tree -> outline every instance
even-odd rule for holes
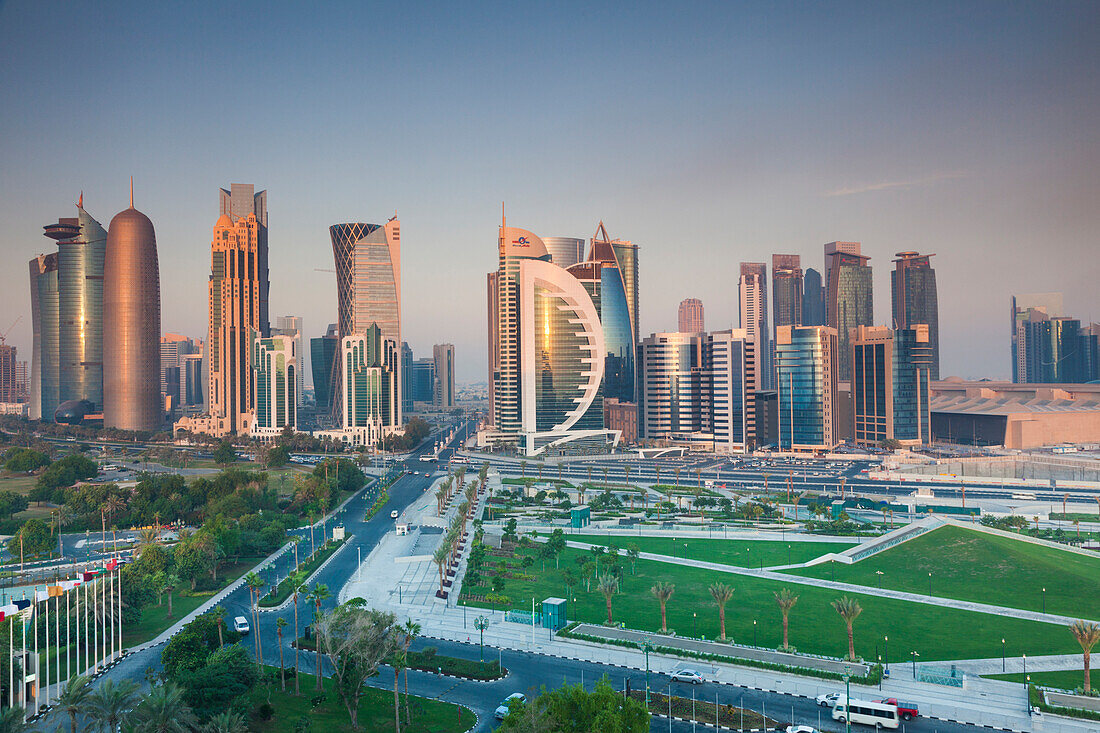
[[[47,554],[54,548],[54,543],[51,537],[49,528],[43,520],[37,519],[28,519],[8,541],[8,552],[15,559],[36,558]]]
[[[394,614],[360,607],[356,604],[345,603],[322,617],[317,623],[318,651],[328,658],[333,669],[333,683],[347,710],[352,727],[358,731],[358,705],[364,690],[364,681],[375,674],[385,659],[399,649],[400,642]],[[398,685],[395,671],[394,693],[396,730],[400,731]]]
[[[27,448],[12,448],[4,455],[4,468],[14,473],[24,473],[33,471],[50,464],[50,458],[46,453]]]
[[[598,578],[598,590],[605,599],[607,614],[607,624],[613,624],[612,613],[612,598],[619,590],[619,581],[614,575],[608,574]]]
[[[28,727],[24,720],[26,713],[23,707],[11,707],[0,710],[0,733],[22,733],[28,729]]]
[[[651,589],[651,593],[658,601],[660,605],[661,617],[661,633],[667,633],[666,608],[666,604],[673,594],[675,586],[674,584],[658,581]]]
[[[218,605],[213,607],[208,613],[216,624],[218,636],[218,644],[219,648],[224,646],[223,628],[225,627],[224,619],[227,613],[226,609],[222,606]]]
[[[281,691],[285,692],[285,672],[283,643],[283,628],[289,624],[283,617],[276,618],[276,632],[278,640],[278,644],[280,667],[280,679]]]
[[[237,458],[235,450],[231,442],[226,440],[221,442],[213,452],[213,460],[220,466],[227,466],[235,462]]]
[[[635,543],[629,543],[626,550],[626,554],[631,564],[631,575],[635,574],[636,563],[640,555],[640,547]]]
[[[412,619],[407,619],[405,624],[400,629],[403,652],[407,661],[407,655],[412,643],[420,634],[422,629],[420,624],[413,622]],[[405,701],[406,725],[411,721],[411,716],[409,710],[408,672],[408,665],[405,664]]]
[[[185,702],[183,688],[171,682],[162,685],[154,686],[141,702],[135,712],[137,722],[134,727],[135,733],[188,733],[196,727],[198,722],[189,705]]]
[[[315,604],[314,627],[322,620],[321,613],[321,606],[322,602],[330,597],[330,593],[326,585],[317,583],[307,597],[308,600]],[[319,693],[322,689],[321,664],[321,650],[319,644],[316,655],[316,689]]]
[[[76,733],[77,729],[76,722],[77,714],[84,714],[91,692],[88,677],[84,675],[78,675],[68,680],[56,701],[56,711],[68,714],[70,718],[70,733]]]
[[[1100,641],[1100,625],[1094,622],[1082,620],[1076,620],[1068,627],[1082,648],[1083,652],[1083,669],[1084,673],[1083,688],[1086,695],[1091,691],[1090,678],[1090,657],[1092,648]]]
[[[246,720],[241,714],[232,711],[228,711],[214,716],[202,728],[203,733],[248,733],[249,728]]]
[[[779,591],[774,593],[774,597],[782,615],[782,649],[786,651],[790,649],[788,641],[788,633],[789,613],[798,600],[799,596],[794,594],[789,588],[784,587]]]
[[[615,690],[605,674],[590,693],[579,684],[562,686],[552,692],[543,688],[538,697],[526,704],[513,702],[499,730],[503,733],[547,733],[559,731],[613,731],[617,733],[648,733],[651,724],[650,715],[643,702],[627,697]]]
[[[733,596],[734,588],[720,582],[715,582],[709,587],[709,591],[718,606],[720,622],[720,640],[726,641],[725,624],[725,606]]]
[[[299,595],[307,592],[306,587],[301,584],[302,575],[296,572],[293,577],[294,630],[295,672],[295,695],[300,694],[300,690],[299,677],[300,673],[299,656],[299,627],[298,603]]]
[[[255,666],[246,649],[238,643],[211,651],[203,664],[196,669],[182,672],[171,679],[185,690],[185,701],[199,718],[206,719],[236,707],[236,701],[254,687],[258,678]]]
[[[831,603],[832,607],[844,620],[846,624],[848,643],[848,658],[851,662],[856,660],[854,647],[853,628],[853,624],[856,619],[862,612],[862,608],[856,599],[844,596]]]
[[[120,724],[127,719],[138,701],[138,692],[137,685],[128,679],[118,683],[107,677],[90,696],[87,702],[86,714],[96,725],[97,730],[105,727],[110,731],[119,731]]]
[[[258,632],[258,609],[259,591],[265,584],[263,580],[254,572],[250,571],[245,577],[245,585],[249,588],[250,600],[250,612],[253,628],[257,630],[254,636],[254,644],[256,649],[257,661],[259,665],[263,666],[262,649],[260,635]]]
[[[172,609],[173,591],[180,585],[180,580],[178,576],[174,574],[167,574],[163,580],[162,591],[167,594],[168,606],[166,618],[172,618],[173,613]]]
[[[278,445],[269,449],[266,454],[266,466],[269,468],[278,468],[286,465],[290,457],[290,452],[285,446]]]
[[[170,638],[161,655],[161,662],[168,679],[177,680],[185,673],[199,670],[207,664],[212,654],[219,649],[217,623],[213,615],[205,613],[187,624],[176,634]],[[230,636],[231,642],[237,638],[234,631]]]
[[[26,510],[29,505],[29,501],[27,497],[9,490],[0,491],[0,514],[10,519],[14,514]]]

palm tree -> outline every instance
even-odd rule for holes
[[[134,730],[138,733],[188,733],[197,727],[198,721],[189,705],[185,702],[183,688],[171,682],[166,684],[152,687],[135,711],[137,720]]]
[[[321,614],[321,606],[322,602],[330,597],[330,593],[326,585],[322,584],[316,584],[307,598],[314,603],[315,607],[314,627]],[[318,639],[316,653],[316,690],[320,692],[322,688],[321,665],[321,657],[322,655]]]
[[[214,606],[209,612],[215,622],[217,628],[219,641],[219,648],[224,646],[223,632],[224,622],[224,618],[227,612],[225,608],[221,606]]]
[[[305,586],[299,584],[300,578],[295,577],[293,592],[294,614],[294,647],[295,659],[294,663],[295,667],[295,695],[300,694],[299,679],[300,670],[299,661],[299,637],[298,595],[305,591]]]
[[[126,506],[122,499],[116,495],[112,495],[106,501],[104,506],[107,510],[109,519],[112,524],[112,531],[114,551],[117,555],[117,528],[114,523],[114,515],[124,510]]]
[[[96,730],[106,727],[110,731],[117,731],[121,723],[129,717],[130,712],[138,702],[138,692],[137,685],[131,681],[127,680],[117,683],[108,677],[102,681],[97,689],[88,697],[86,711],[89,718],[96,723]]]
[[[403,651],[395,651],[392,655],[390,662],[394,672],[394,703],[395,725],[395,733],[400,733],[400,705],[399,684],[401,671],[406,668],[407,656]]]
[[[844,620],[846,624],[848,641],[848,659],[854,662],[856,658],[854,649],[853,630],[853,624],[855,620],[862,612],[862,608],[856,599],[844,596],[839,599],[833,601],[831,605]]]
[[[285,673],[283,645],[283,628],[289,624],[284,618],[280,617],[276,619],[276,632],[278,640],[278,645],[280,665],[280,676],[281,690],[285,693]]]
[[[176,587],[180,584],[180,580],[178,576],[174,574],[167,574],[163,581],[162,587],[167,596],[168,606],[166,618],[170,619],[173,615],[172,604],[173,593]]]
[[[27,730],[27,725],[24,719],[25,711],[22,707],[11,707],[0,710],[0,733],[22,733]]]
[[[258,628],[258,611],[257,604],[259,596],[259,589],[264,586],[263,580],[254,572],[249,572],[245,577],[245,585],[249,588],[250,598],[250,614],[254,628]],[[254,643],[256,650],[257,663],[262,666],[262,650],[258,631],[254,636]]]
[[[441,597],[444,591],[444,567],[447,563],[449,558],[449,548],[445,542],[442,542],[433,554],[432,561],[437,565],[439,574],[439,592]]]
[[[675,588],[674,584],[658,581],[651,589],[651,593],[656,597],[660,604],[661,616],[661,633],[667,633],[666,610],[666,604],[673,594]]]
[[[87,676],[79,675],[69,679],[55,702],[57,711],[67,713],[70,717],[70,733],[76,733],[76,719],[78,714],[84,713],[89,698],[91,694],[91,689]]]
[[[145,549],[159,543],[159,533],[157,529],[150,527],[145,527],[140,529],[138,533],[133,556],[138,557]]]
[[[720,640],[726,641],[725,622],[725,606],[733,596],[734,588],[720,582],[715,582],[709,587],[709,591],[719,608],[720,628]]]
[[[1090,621],[1076,620],[1069,627],[1071,632],[1083,649],[1084,691],[1087,695],[1091,690],[1090,680],[1090,656],[1092,648],[1100,641],[1100,624]]]
[[[402,628],[401,626],[403,649],[406,657],[412,643],[421,632],[421,625],[412,621],[412,619],[408,619]],[[405,668],[405,699],[406,721],[407,724],[411,722],[408,700],[409,696],[408,687],[408,666],[406,663]]]
[[[205,733],[248,733],[248,726],[246,721],[243,716],[236,712],[229,711],[213,716],[210,720],[201,730]]]
[[[788,629],[789,613],[798,600],[799,596],[792,593],[789,588],[784,587],[779,591],[773,593],[782,615],[782,649],[789,650],[788,635]]]
[[[607,574],[600,577],[598,581],[598,591],[604,596],[607,610],[607,624],[613,624],[612,613],[612,597],[619,591],[619,584],[618,579],[613,575]]]

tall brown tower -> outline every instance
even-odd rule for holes
[[[131,181],[131,205],[112,219],[108,229],[103,276],[103,318],[104,426],[121,429],[149,431],[161,428],[163,416],[159,390],[160,336],[160,304],[159,269],[154,227],[149,218],[134,208]]]

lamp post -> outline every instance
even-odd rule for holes
[[[845,696],[845,729],[846,733],[850,733],[850,667],[845,664],[844,671],[844,678],[846,691]]]
[[[649,679],[649,674],[650,670],[649,665],[649,654],[651,647],[648,635],[645,635],[641,644],[641,650],[645,653],[646,671],[646,677],[645,700],[647,709],[648,709],[650,688]]]
[[[884,572],[880,570],[876,570],[875,573],[877,577],[878,584],[878,588],[881,590],[882,586],[881,585],[881,578],[884,574]]]
[[[885,670],[888,677],[889,671],[888,636],[884,636],[885,650],[884,649],[885,665]]]
[[[916,658],[920,656],[918,652],[914,650],[911,652],[912,658],[912,665],[913,679],[916,680],[915,667],[915,662]]]
[[[757,638],[756,633],[757,621],[755,618],[753,621],[753,646],[755,647],[757,644]]]
[[[932,574],[930,571],[928,574],[928,595],[931,596],[932,594]]]
[[[1042,589],[1042,611],[1045,615],[1045,594],[1046,590],[1044,586]]]
[[[693,612],[693,637],[697,637],[697,632],[696,628],[697,624],[697,612]]]
[[[480,632],[479,653],[479,661],[483,661],[483,652],[484,632],[490,622],[485,616],[480,615],[474,619],[474,627]]]
[[[789,543],[787,547],[788,551],[788,565],[792,564],[791,563],[791,546]]]
[[[1025,702],[1027,706],[1029,717],[1031,717],[1032,713],[1032,707],[1030,703],[1030,675],[1025,675]]]
[[[466,609],[465,600],[461,601],[461,602],[463,610],[463,627],[465,630],[467,621],[466,616]]]
[[[1006,648],[1005,646],[1006,642],[1004,638],[1002,638],[1002,673],[1005,673],[1006,669]]]

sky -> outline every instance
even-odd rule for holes
[[[486,381],[486,272],[496,267],[496,236],[503,202],[510,223],[544,236],[591,237],[601,219],[612,236],[639,244],[642,334],[676,328],[676,305],[687,296],[703,299],[708,330],[737,327],[737,263],[793,252],[821,272],[824,242],[859,240],[875,269],[875,321],[890,322],[890,261],[898,251],[933,252],[939,287],[942,376],[1009,378],[1009,298],[1014,292],[1063,291],[1067,314],[1100,321],[1100,5],[1094,2],[624,3],[65,2],[0,0],[0,329],[29,358],[31,333],[27,260],[54,248],[41,226],[74,215],[77,196],[103,225],[128,205],[128,177],[134,177],[135,203],[155,224],[161,272],[163,331],[205,338],[210,238],[218,213],[218,189],[237,181],[268,190],[271,315],[301,315],[307,336],[321,336],[337,309],[327,226],[352,221],[382,223],[396,212],[402,223],[403,334],[419,358],[438,342],[455,343],[458,381]]]

